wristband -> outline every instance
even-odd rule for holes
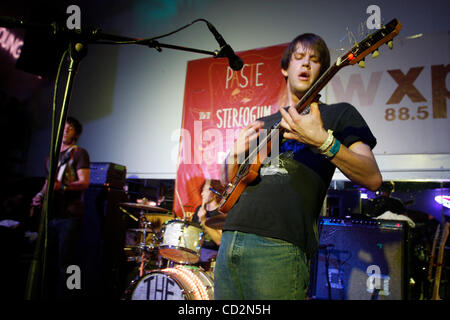
[[[341,145],[340,141],[335,138],[332,147],[325,153],[324,154],[328,159],[332,159],[338,152],[340,149]]]
[[[323,153],[329,148],[329,146],[332,144],[334,136],[333,135],[333,130],[330,129],[326,132],[328,132],[328,137],[324,143],[318,148],[322,154]]]

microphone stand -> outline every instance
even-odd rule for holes
[[[70,30],[55,23],[48,24],[30,23],[17,19],[8,17],[0,16],[0,25],[9,28],[17,28],[38,29],[69,40],[68,50],[70,62],[67,71],[67,76],[59,118],[57,130],[55,132],[56,108],[53,109],[50,149],[49,170],[47,180],[46,195],[44,201],[39,224],[39,231],[36,245],[29,271],[25,294],[25,300],[34,300],[40,297],[44,297],[47,242],[48,224],[48,218],[54,209],[52,205],[53,193],[56,174],[57,164],[59,157],[63,131],[69,107],[73,84],[80,62],[87,54],[87,43],[100,44],[136,44],[143,45],[153,48],[160,52],[165,48],[210,55],[216,58],[225,57],[223,52],[224,46],[219,50],[213,51],[209,51],[161,43],[152,39],[139,39],[102,33],[99,29],[90,30],[86,31],[82,30]],[[39,277],[40,275],[40,294],[37,288]],[[55,85],[55,98],[57,94]]]
[[[56,133],[54,129],[54,123],[52,123],[52,130],[50,150],[49,169],[47,180],[47,187],[40,220],[38,237],[32,261],[30,267],[25,295],[25,299],[30,300],[34,299],[38,296],[37,287],[38,275],[41,274],[41,289],[40,296],[44,297],[46,263],[47,257],[46,253],[47,249],[48,218],[54,209],[52,205],[53,193],[55,179],[57,172],[56,172],[62,140],[62,136],[70,101],[74,79],[81,61],[87,55],[87,48],[83,43],[70,41],[68,50],[70,62],[67,70],[68,74],[65,87],[61,109]],[[53,110],[53,119],[56,119],[56,110]]]
[[[172,49],[184,51],[197,53],[211,55],[214,57],[221,57],[220,51],[209,51],[192,48],[185,47],[174,45],[161,43],[155,40],[141,40],[143,41],[139,41],[135,44],[139,44],[147,46],[151,48],[155,48],[158,52],[162,51],[161,47]]]

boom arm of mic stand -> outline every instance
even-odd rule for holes
[[[96,44],[118,44],[122,43],[143,45],[154,48],[160,52],[162,48],[166,48],[203,54],[210,55],[214,57],[221,57],[221,50],[209,51],[161,43],[155,40],[149,39],[139,39],[103,33],[100,29],[83,29],[79,30],[75,29],[67,29],[65,26],[57,24],[56,22],[48,24],[32,23],[10,17],[0,16],[0,26],[4,26],[10,28],[14,28],[37,29],[51,33],[55,36],[60,36],[75,41]],[[106,40],[111,42],[101,42]]]
[[[139,40],[135,43],[138,44],[147,46],[151,48],[155,48],[155,49],[160,52],[163,50],[160,48],[166,48],[178,50],[183,51],[198,53],[202,54],[211,55],[214,57],[218,57],[220,52],[216,51],[209,51],[198,49],[180,46],[168,44],[161,43],[157,41],[153,40],[143,40],[141,41]]]

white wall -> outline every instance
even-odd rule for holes
[[[178,139],[172,135],[181,125],[186,67],[187,61],[207,57],[203,55],[165,49],[161,52],[141,46],[112,46],[90,45],[88,56],[82,61],[74,88],[69,114],[79,118],[84,123],[84,133],[78,144],[87,148],[94,162],[112,162],[128,166],[129,175],[145,178],[175,178],[176,162],[171,155],[176,151]],[[308,1],[271,0],[248,1],[187,0],[155,1],[134,0],[121,4],[110,5],[108,1],[100,1],[95,4],[80,5],[82,14],[95,14],[98,24],[106,33],[145,38],[169,32],[198,18],[204,18],[213,23],[226,40],[236,51],[240,51],[288,42],[300,33],[313,32],[322,36],[331,48],[337,48],[341,45],[340,41],[347,33],[347,28],[357,31],[359,23],[364,23],[368,16],[366,9],[371,3],[380,6],[383,23],[395,17],[403,23],[402,36],[424,33],[428,34],[450,30],[450,2],[445,0],[415,1],[363,1],[359,0],[329,1],[322,0]],[[384,155],[377,155],[381,167],[390,179],[409,179],[421,172],[421,177],[450,179],[449,155],[443,155],[440,160],[419,162],[416,166],[403,166],[394,158]],[[219,49],[217,44],[204,23],[197,23],[175,35],[158,40],[162,42],[207,50]],[[43,157],[49,149],[41,147],[49,142],[48,129],[43,129],[34,133],[28,169],[30,175],[42,175],[42,165],[34,159]],[[437,168],[439,175],[426,174]],[[337,173],[336,179],[344,178]]]

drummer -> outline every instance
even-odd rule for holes
[[[219,230],[208,227],[205,223],[207,219],[216,215],[219,214],[218,209],[220,200],[218,196],[211,191],[210,188],[222,193],[223,188],[219,180],[212,180],[208,179],[204,181],[201,190],[202,204],[196,208],[195,212],[186,212],[186,219],[189,221],[200,224],[205,232],[205,236],[201,251],[200,262],[207,262],[214,258],[217,254],[221,239],[222,234],[222,230]]]

